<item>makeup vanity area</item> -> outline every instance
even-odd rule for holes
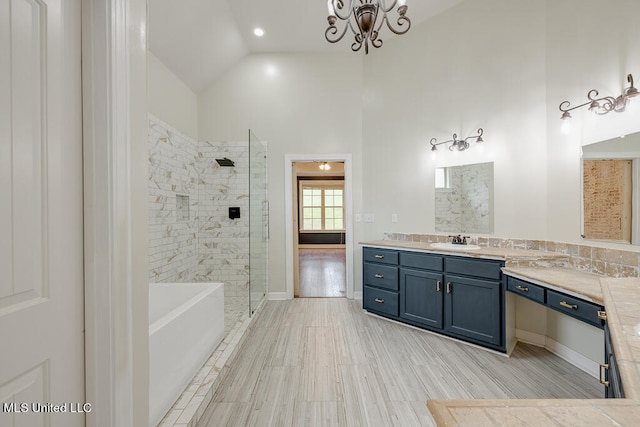
[[[588,245],[502,239],[481,236],[493,233],[493,168],[483,164],[436,170],[436,235],[387,234],[384,240],[363,242],[363,306],[368,312],[502,353],[509,354],[516,344],[516,307],[521,304],[538,305],[570,317],[603,333],[588,334],[604,341],[599,377],[605,391],[602,399],[450,400],[429,400],[427,405],[438,425],[551,425],[559,418],[573,425],[634,425],[640,417],[640,280],[638,273],[640,252],[631,246],[628,250],[607,249]],[[614,140],[584,147],[584,188],[594,185],[588,180],[587,161],[616,158],[627,159],[633,164],[633,173],[637,175],[639,154],[624,147],[640,147],[640,133],[627,137],[623,145]],[[638,244],[638,217],[621,219],[627,223],[624,237],[608,237],[601,235],[603,228],[588,216],[589,201],[585,191],[583,197],[583,239],[627,240],[628,244]],[[632,203],[634,213],[639,211],[637,176],[633,188],[628,188],[630,200],[619,203],[623,212],[627,203]],[[444,233],[477,234],[466,241],[472,245],[451,244],[452,236]],[[466,176],[475,188],[468,190],[455,181]],[[478,186],[479,176],[487,179]]]

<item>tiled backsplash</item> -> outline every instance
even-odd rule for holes
[[[230,304],[229,298],[237,297],[248,300],[242,309],[248,312],[249,255],[249,154],[247,142],[203,142],[191,138],[153,116],[149,115],[149,230],[150,282],[225,282],[225,303]],[[214,159],[226,157],[236,162],[234,167],[221,167]],[[241,217],[237,219],[229,219],[228,207],[240,207]]]
[[[640,277],[640,252],[614,249],[558,242],[537,240],[508,239],[484,237],[471,237],[468,243],[491,247],[539,250],[561,253],[567,255],[566,265],[576,269],[610,277]],[[416,241],[432,243],[433,242],[447,242],[451,239],[446,235],[390,233],[389,233],[385,233],[384,240]]]

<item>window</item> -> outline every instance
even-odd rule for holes
[[[331,231],[344,230],[344,185],[343,181],[300,181],[300,231]]]
[[[450,188],[449,169],[447,168],[435,168],[435,188],[438,189]]]

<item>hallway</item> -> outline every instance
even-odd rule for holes
[[[345,249],[317,249],[299,249],[299,298],[320,297],[346,297]]]
[[[369,315],[362,311],[361,301],[341,298],[300,298],[289,301],[268,301],[256,318],[245,342],[232,366],[228,367],[201,422],[203,426],[288,426],[310,425],[341,426],[428,426],[434,425],[425,403],[429,399],[472,398],[476,399],[553,398],[603,398],[603,389],[595,379],[546,350],[530,345],[519,344],[509,358]]]

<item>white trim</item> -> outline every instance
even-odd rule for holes
[[[519,329],[516,329],[516,335],[517,341],[545,348],[545,349],[573,365],[595,378],[599,378],[599,364],[570,348],[544,335],[530,332]]]
[[[540,347],[545,347],[547,337],[544,335],[522,330],[520,329],[516,329],[516,337],[517,341],[533,345]]]
[[[294,294],[293,247],[294,232],[293,227],[293,175],[292,168],[295,161],[331,161],[344,162],[345,211],[345,226],[346,238],[345,243],[346,257],[346,282],[347,298],[354,298],[353,237],[353,215],[352,211],[353,195],[352,154],[285,154],[285,178],[284,182],[285,202],[285,242],[286,270],[285,274],[286,290],[286,299],[293,299]]]
[[[545,348],[552,353],[563,359],[595,378],[599,378],[599,363],[595,362],[572,349],[563,345],[556,341],[547,337],[546,340]]]
[[[289,300],[292,298],[288,297],[288,296],[287,292],[269,292],[268,295],[268,300],[273,301],[278,301]]]
[[[134,317],[144,316],[146,305],[137,305],[134,313],[134,283],[146,265],[138,251],[140,240],[147,235],[139,220],[139,205],[136,201],[141,184],[133,163],[139,163],[139,154],[132,159],[132,152],[137,150],[132,138],[139,138],[142,123],[137,122],[143,100],[135,101],[141,89],[135,87],[133,95],[131,81],[141,79],[142,69],[131,70],[141,53],[145,51],[146,2],[142,0],[82,0],[83,114],[85,248],[85,341],[86,401],[92,403],[92,411],[86,414],[86,426],[132,426],[148,419],[148,409],[142,400],[135,406],[136,393],[148,392],[148,386],[134,383],[134,348],[149,348],[134,328]]]
[[[604,159],[608,160],[619,159],[626,159],[631,160],[635,158],[640,158],[640,152],[628,151],[623,152],[590,152],[584,153],[583,151],[582,159],[589,160],[600,160]]]

